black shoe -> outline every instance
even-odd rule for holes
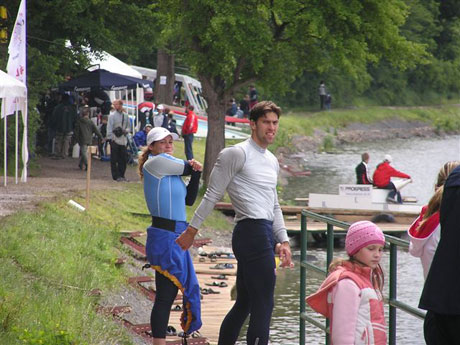
[[[397,204],[399,204],[398,200],[394,198],[388,197],[387,196],[386,200],[388,203]]]

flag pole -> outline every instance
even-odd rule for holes
[[[7,116],[5,116],[4,119],[4,185],[6,188],[7,184]],[[5,100],[2,101],[2,106],[5,107]]]
[[[15,184],[18,184],[18,168],[19,164],[18,157],[18,151],[19,151],[18,147],[18,143],[19,139],[18,138],[19,127],[18,120],[19,122],[18,115],[18,103],[19,99],[18,99],[15,105],[15,118],[16,122],[15,127]]]

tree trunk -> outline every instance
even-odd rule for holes
[[[202,175],[205,185],[207,185],[209,181],[209,177],[220,152],[225,146],[225,101],[223,96],[216,92],[211,83],[205,78],[201,77],[203,90],[203,94],[208,103],[207,116],[208,114],[208,130],[206,142],[206,146],[204,166]]]
[[[154,95],[155,95],[154,99],[157,104],[172,104],[173,100],[173,91],[175,79],[174,66],[174,55],[170,55],[164,50],[159,49],[157,53],[157,77],[155,82]]]

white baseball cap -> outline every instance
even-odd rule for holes
[[[165,109],[164,108],[163,104],[159,104],[157,107],[157,109],[161,110]]]
[[[172,136],[173,140],[177,140],[179,138],[178,134],[174,133],[172,133],[168,130],[166,128],[160,127],[156,127],[152,129],[148,132],[147,139],[147,146],[156,141],[160,141],[168,136]]]
[[[387,153],[384,157],[384,160],[389,162],[390,164],[392,161],[392,156],[388,154]]]

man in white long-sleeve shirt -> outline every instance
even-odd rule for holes
[[[218,345],[230,345],[235,343],[244,322],[250,313],[250,318],[247,336],[247,344],[267,345],[269,336],[269,328],[274,301],[275,271],[274,249],[276,244],[280,242],[279,251],[282,267],[291,267],[291,253],[287,234],[280,206],[278,202],[276,187],[279,171],[278,159],[266,148],[274,141],[279,124],[281,109],[272,102],[264,101],[255,105],[250,112],[251,138],[234,146],[222,150],[212,171],[208,187],[204,197],[186,231],[177,239],[177,243],[185,250],[189,249],[201,224],[224,194],[227,191],[234,207],[236,224],[232,239],[232,247],[238,263],[237,278],[237,300],[221,325]]]

